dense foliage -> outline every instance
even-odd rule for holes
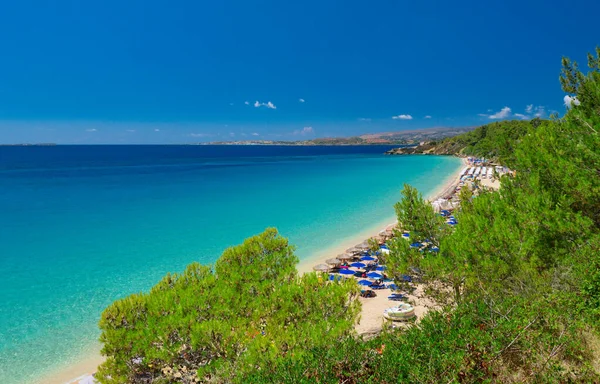
[[[536,118],[532,120],[513,120],[496,122],[481,126],[470,132],[446,139],[437,145],[441,147],[446,147],[454,153],[470,156],[482,157],[494,159],[506,165],[513,166],[515,149],[525,134],[541,125],[546,123],[546,121]]]
[[[590,57],[591,73],[583,75],[569,60],[564,60],[563,89],[577,101],[562,119],[494,123],[446,141],[460,144],[462,153],[497,159],[517,170],[516,176],[504,176],[499,192],[479,191],[475,197],[467,188],[461,193],[461,209],[456,214],[458,224],[454,230],[449,229],[414,188],[406,186],[395,209],[403,228],[411,231],[411,241],[428,241],[439,246],[440,252],[411,248],[405,239],[398,238],[391,245],[392,253],[386,257],[389,275],[397,277],[419,271],[420,278],[429,283],[427,292],[444,306],[438,311],[431,312],[416,326],[404,331],[391,331],[367,342],[351,340],[333,350],[314,349],[314,359],[298,362],[282,359],[269,372],[253,372],[253,382],[337,382],[353,383],[408,382],[431,383],[448,382],[600,382],[600,150],[600,62],[598,57]]]
[[[115,303],[104,312],[100,325],[108,359],[99,372],[101,382],[189,382],[189,370],[200,378],[217,382],[264,383],[349,383],[600,382],[600,102],[600,50],[588,59],[591,73],[580,73],[575,63],[565,59],[561,83],[575,101],[562,119],[494,123],[451,140],[464,146],[465,153],[501,159],[517,171],[515,176],[503,176],[500,191],[462,192],[457,228],[451,230],[414,188],[406,185],[400,202],[395,207],[401,226],[411,231],[411,241],[427,241],[439,247],[439,253],[410,247],[402,237],[392,241],[390,254],[385,258],[392,278],[417,271],[428,287],[427,292],[441,304],[440,310],[430,312],[416,325],[403,330],[388,330],[367,342],[355,337],[351,331],[358,307],[348,298],[357,291],[352,284],[324,284],[314,273],[298,279],[294,267],[296,259],[286,241],[271,230],[225,252],[213,269],[192,264],[182,275],[168,276],[147,295],[135,295]]]
[[[326,347],[351,334],[359,308],[358,301],[352,299],[357,292],[356,283],[327,283],[313,273],[298,278],[296,270],[297,259],[287,241],[272,228],[262,234],[248,239],[241,245],[227,249],[213,268],[192,263],[181,275],[168,275],[147,294],[137,294],[115,302],[103,312],[100,323],[103,352],[107,357],[96,376],[102,383],[145,383],[192,382],[197,378],[230,383],[233,376],[267,368],[278,358],[286,357],[292,361],[303,360],[312,348]]]

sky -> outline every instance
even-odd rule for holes
[[[474,126],[509,118],[547,117],[552,111],[564,113],[565,108],[558,78],[562,55],[585,64],[585,55],[600,44],[597,16],[600,12],[600,1],[584,0],[573,3],[538,1],[410,1],[393,0],[353,1],[304,0],[300,1],[134,1],[23,1],[2,1],[0,12],[0,143],[49,142],[64,144],[139,143],[181,143],[226,140],[291,140],[449,126]]]

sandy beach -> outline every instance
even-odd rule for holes
[[[376,290],[376,298],[360,298],[362,309],[356,328],[357,334],[368,338],[380,332],[384,323],[383,313],[385,309],[397,305],[397,303],[388,299],[392,291],[388,289]],[[342,253],[347,249],[371,237],[375,236],[388,225],[398,223],[393,216],[378,225],[367,229],[350,238],[340,239],[331,247],[323,250],[309,258],[300,261],[298,268],[300,273],[311,272],[313,266]],[[461,166],[445,180],[434,191],[425,197],[430,201],[451,195],[460,182],[460,172],[463,167],[468,165],[467,160],[463,158]],[[408,302],[413,305],[417,321],[436,305],[423,294],[423,287],[417,285],[416,290],[409,294],[403,293],[407,298]],[[400,326],[405,323],[395,323]]]
[[[385,218],[379,223],[349,237],[332,240],[331,246],[318,252],[311,256],[300,261],[297,268],[300,273],[311,272],[313,266],[327,259],[342,253],[347,249],[367,239],[376,235],[388,225],[397,223],[393,212],[390,208],[390,216]],[[96,349],[90,355],[86,356],[79,362],[51,373],[39,379],[38,384],[93,384],[91,374],[96,371],[98,365],[102,363],[104,359],[100,354],[100,347],[99,343],[91,349]],[[363,307],[357,329],[358,334],[367,335],[379,332],[383,323],[383,310],[394,305],[394,302],[388,300],[389,289],[377,291],[377,297],[368,299],[360,298]],[[438,188],[426,196],[428,200],[432,201],[450,194],[458,184],[460,180],[460,171],[466,162],[463,158],[463,164],[453,173],[440,183]],[[420,287],[407,298],[414,305],[417,318],[422,317],[433,304],[422,297]]]
[[[300,273],[311,272],[314,265],[324,262],[326,259],[334,257],[342,253],[347,249],[362,242],[366,239],[378,235],[381,230],[385,229],[388,225],[398,223],[391,208],[390,211],[390,216],[381,221],[379,224],[366,228],[362,231],[350,237],[332,240],[332,246],[322,250],[307,258],[300,261],[297,268]],[[437,199],[451,194],[460,181],[460,170],[467,165],[466,159],[462,159],[461,167],[457,168],[455,172],[450,175],[440,183],[438,188],[426,196],[429,201],[433,201]]]

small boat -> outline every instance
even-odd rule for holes
[[[414,309],[412,305],[406,303],[402,303],[397,306],[384,310],[384,318],[394,321],[402,321],[409,320],[415,317]]]

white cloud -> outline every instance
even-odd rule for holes
[[[538,106],[534,108],[535,113],[534,114],[535,117],[539,117],[542,118],[546,116],[546,114],[545,107],[542,106]]]
[[[259,136],[259,134],[255,132],[250,135],[254,136]]]
[[[128,129],[125,131],[130,132],[136,132],[136,130],[132,129]]]
[[[505,119],[510,117],[511,115],[511,108],[507,107],[505,107],[500,110],[500,111],[488,116],[491,119]]]
[[[565,95],[563,99],[564,103],[564,105],[568,108],[572,107],[573,105],[578,106],[580,105],[580,101],[575,97],[572,97],[568,95]]]
[[[304,103],[306,101],[304,99],[300,98],[299,101],[300,103]]]
[[[89,128],[91,129],[86,129],[86,132],[97,132],[97,129],[93,128]]]
[[[367,122],[369,122],[373,120],[370,118],[361,118],[357,119],[360,121]]]
[[[244,102],[245,105],[249,105],[250,103],[247,101]]]
[[[528,120],[537,117],[542,118],[546,117],[547,113],[544,106],[535,106],[534,104],[530,104],[525,107],[525,113],[513,113],[511,109],[506,106],[499,111],[493,114],[484,114],[480,113],[478,116],[496,120],[512,118],[516,118],[524,120]]]
[[[411,120],[414,118],[410,115],[406,114],[400,114],[402,115],[392,116],[392,119]]]
[[[204,137],[208,137],[213,136],[213,135],[206,133],[190,133],[190,136],[193,137],[201,138]]]
[[[296,130],[292,133],[295,135],[303,135],[312,134],[314,133],[314,129],[311,127],[305,127],[301,130]]]
[[[153,132],[158,132],[161,130],[157,128],[153,130],[155,131]]]
[[[431,119],[433,117],[429,115],[427,115],[423,118],[427,119]]]
[[[270,109],[276,109],[277,107],[270,101],[269,101],[266,103],[262,103],[258,101],[256,101],[253,106],[258,108],[264,106]]]

